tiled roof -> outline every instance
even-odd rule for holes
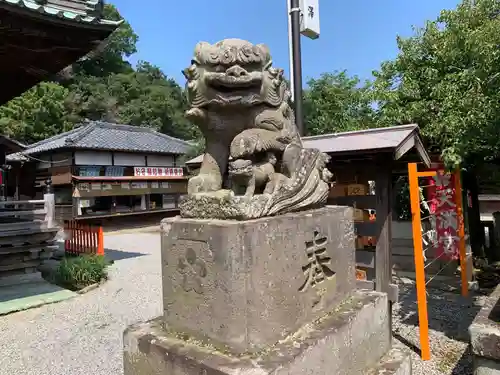
[[[8,155],[7,160],[11,161],[20,160],[27,155],[33,155],[64,148],[77,149],[84,149],[154,153],[167,154],[184,154],[191,146],[188,142],[160,133],[149,128],[126,125],[115,124],[97,121],[92,121],[65,133],[60,134],[28,146],[22,153],[17,153]]]
[[[303,146],[307,148],[315,148],[323,152],[331,154],[339,153],[343,153],[347,154],[356,153],[384,151],[391,152],[398,154],[399,150],[404,154],[411,148],[415,147],[423,160],[426,164],[430,164],[430,159],[422,144],[419,134],[419,127],[415,124],[347,132],[335,133],[313,136],[308,136],[302,137]],[[195,165],[202,162],[204,155],[200,155],[184,163],[187,165]],[[403,155],[395,155],[396,159],[402,156]],[[403,145],[408,147],[402,147]]]
[[[123,21],[114,21],[101,19],[104,0],[0,0],[0,5],[5,4],[19,7],[42,14],[72,21],[91,24],[95,24],[115,26],[119,25]]]

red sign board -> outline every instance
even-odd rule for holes
[[[134,176],[157,177],[165,176],[168,177],[183,177],[183,168],[175,167],[134,167]]]
[[[429,178],[428,199],[431,216],[430,220],[432,226],[436,233],[436,257],[441,257],[451,259],[459,259],[459,245],[460,241],[459,234],[459,222],[457,214],[455,180],[455,175],[450,173],[446,173],[442,170],[437,170],[436,176]]]

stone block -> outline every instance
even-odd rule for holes
[[[474,375],[500,375],[500,361],[498,361],[478,356],[474,356],[473,361]]]
[[[380,359],[389,351],[391,338],[387,295],[375,292],[364,292],[358,291],[323,318],[302,327],[270,348],[251,354],[239,355],[219,351],[194,339],[167,332],[163,327],[163,320],[159,318],[153,321],[132,326],[124,332],[124,375],[160,375],[171,374],[194,375],[236,375],[240,374],[253,375],[283,374],[296,375],[361,375],[373,368],[380,369]],[[398,362],[407,365],[408,361],[401,361],[401,357],[392,357],[382,362],[386,369],[392,370]],[[378,372],[372,374],[383,374],[406,375],[412,372]]]
[[[500,375],[500,330],[499,326],[500,318],[500,286],[497,286],[496,288],[487,299],[472,323],[469,327],[470,343],[473,356],[474,371],[474,375]]]
[[[400,345],[394,345],[380,360],[377,364],[364,373],[364,375],[412,375],[412,368],[411,353],[405,348]]]
[[[469,327],[469,331],[471,347],[473,354],[477,356],[500,360],[500,325],[498,324],[500,321],[500,284],[487,299],[472,323]]]
[[[188,334],[225,350],[240,353],[255,352],[274,344],[307,323],[311,322],[336,308],[355,288],[355,253],[352,208],[337,206],[328,206],[320,209],[246,221],[210,220],[171,218],[162,221],[162,258],[164,322],[171,330]]]

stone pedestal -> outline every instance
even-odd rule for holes
[[[130,327],[124,334],[124,357],[125,375],[181,374],[185,375],[214,374],[305,374],[408,374],[409,356],[397,349],[392,349],[387,296],[379,293],[355,291],[355,238],[351,208],[330,206],[321,209],[247,221],[202,220],[175,218],[162,220],[162,262],[164,315],[153,321]]]
[[[354,238],[351,209],[346,207],[329,207],[316,210],[247,221],[203,220],[172,218],[163,221],[162,248],[164,323],[173,331],[186,333],[203,341],[208,340],[216,347],[240,353],[257,351],[275,343],[297,329],[330,311],[349,295],[355,288],[355,273]]]
[[[473,357],[474,369],[474,375],[500,375],[500,286],[498,286],[485,303],[469,328],[470,340]]]

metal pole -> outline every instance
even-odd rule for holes
[[[300,10],[299,0],[290,0],[290,12],[292,35],[293,65],[294,95],[294,100],[296,124],[299,132],[301,136],[305,134],[303,114],[302,85],[301,47],[300,20],[301,15]]]
[[[293,45],[292,34],[291,11],[291,4],[290,0],[286,0],[287,6],[288,33],[288,39],[289,57],[289,61],[290,83],[290,87],[291,97],[292,103],[294,100],[294,80],[293,73],[294,69],[293,56]]]

